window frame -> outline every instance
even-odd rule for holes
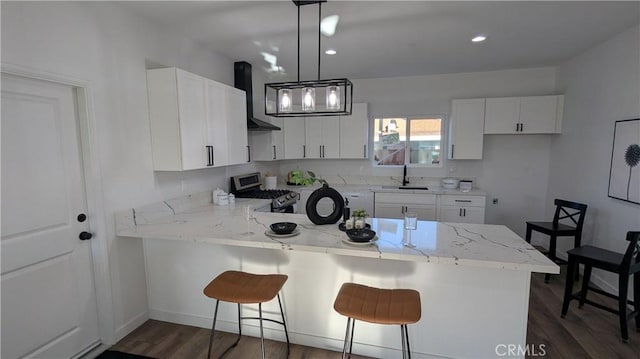
[[[446,157],[445,150],[446,146],[445,145],[447,122],[447,116],[444,114],[431,114],[427,115],[396,115],[372,116],[373,125],[370,137],[372,151],[371,158],[371,163],[374,168],[398,168],[403,166],[421,168],[433,168],[435,169],[444,167],[444,161]],[[404,164],[400,165],[386,165],[378,164],[375,158],[375,139],[376,119],[392,118],[405,119],[406,123]],[[421,119],[440,119],[440,160],[438,164],[426,164],[410,163],[410,148],[411,138],[410,134],[411,128],[411,120],[419,120]]]

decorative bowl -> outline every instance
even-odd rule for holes
[[[270,225],[270,229],[276,234],[289,234],[291,233],[296,229],[297,225],[296,223],[288,222],[278,222]]]
[[[375,237],[376,233],[375,231],[368,229],[350,229],[345,231],[350,240],[354,242],[368,242],[370,241]]]

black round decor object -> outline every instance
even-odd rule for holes
[[[306,210],[308,218],[315,224],[321,225],[326,224],[336,224],[341,218],[344,205],[344,201],[342,195],[336,190],[330,187],[326,183],[322,187],[314,191],[309,197],[306,204]],[[325,198],[330,198],[334,203],[334,209],[332,213],[325,217],[318,214],[317,207],[318,202]]]
[[[285,234],[289,234],[293,232],[296,228],[298,224],[291,222],[278,222],[270,225],[270,228],[274,233],[282,235]]]

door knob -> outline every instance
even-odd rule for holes
[[[82,240],[87,240],[91,239],[93,235],[89,232],[84,231],[79,234],[79,239]]]
[[[79,222],[85,222],[87,218],[86,214],[82,213],[77,216],[78,223]]]

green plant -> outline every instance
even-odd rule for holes
[[[352,215],[357,218],[364,218],[370,215],[363,209],[357,209],[352,212]]]
[[[290,182],[296,184],[301,185],[308,186],[312,185],[316,181],[324,185],[328,185],[326,180],[316,177],[315,173],[309,171],[295,170],[291,172]]]

